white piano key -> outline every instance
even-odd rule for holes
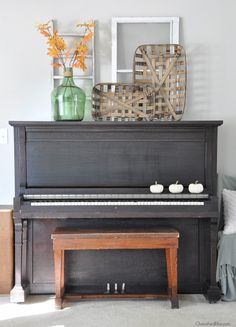
[[[26,200],[54,200],[76,200],[74,201],[81,200],[95,200],[93,201],[100,200],[123,200],[127,199],[127,201],[135,200],[138,201],[148,201],[146,200],[154,201],[154,200],[158,201],[162,201],[166,200],[167,201],[172,199],[177,201],[181,201],[185,199],[187,201],[195,200],[199,199],[199,201],[203,201],[203,199],[208,199],[209,195],[205,193],[201,194],[192,194],[188,193],[182,194],[172,194],[165,193],[161,194],[24,194],[23,197]],[[140,203],[137,204],[140,205]]]

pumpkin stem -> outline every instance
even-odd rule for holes
[[[155,181],[155,185],[157,185],[157,181]]]
[[[177,180],[176,183],[177,184],[180,182]]]
[[[198,180],[197,181],[196,179],[195,184],[198,184]]]

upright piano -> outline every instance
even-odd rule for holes
[[[178,254],[178,287],[180,293],[204,293],[210,302],[216,302],[220,297],[220,290],[215,280],[216,239],[218,212],[217,189],[217,129],[223,121],[139,122],[25,122],[13,121],[9,123],[14,127],[15,159],[15,187],[14,210],[15,242],[15,285],[11,292],[11,302],[24,302],[27,294],[37,294],[54,293],[53,251],[50,236],[56,227],[104,228],[138,228],[166,226],[176,228],[180,233],[180,246]],[[65,260],[65,282],[69,290],[94,293],[104,292],[108,281],[111,285],[126,283],[127,292],[154,292],[167,287],[164,252],[151,250],[133,251],[114,251],[68,251]],[[197,180],[204,185],[204,192],[200,194],[189,194],[188,185]],[[178,180],[185,187],[182,194],[170,194],[167,187]],[[149,188],[156,181],[164,185],[164,192],[160,194],[151,194]]]

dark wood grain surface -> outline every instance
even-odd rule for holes
[[[214,236],[218,216],[216,167],[217,163],[217,129],[223,121],[182,121],[180,122],[126,122],[119,123],[107,122],[9,122],[14,127],[15,143],[15,189],[14,210],[15,232],[15,282],[16,287],[11,296],[16,302],[24,300],[26,291],[39,294],[54,292],[53,262],[51,234],[57,227],[63,227],[91,229],[98,228],[149,228],[168,227],[177,229],[180,234],[179,261],[179,290],[183,293],[201,293],[204,282],[208,282],[214,288],[216,284],[213,277],[215,272],[215,243]],[[166,273],[164,252],[152,250],[123,251],[117,250],[112,251],[107,250],[97,253],[88,250],[81,253],[68,252],[65,257],[65,280],[67,285],[102,291],[108,281],[121,283],[125,281],[133,292],[143,287],[151,293],[153,288],[166,289]],[[189,183],[198,180],[204,185],[205,191],[209,196],[204,206],[125,206],[39,207],[31,207],[30,202],[23,199],[23,194],[32,194],[115,193],[119,194],[148,193],[150,185],[157,181],[164,184],[166,191],[169,184],[178,180],[184,184],[186,190]]]

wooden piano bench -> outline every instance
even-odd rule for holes
[[[74,228],[58,228],[52,233],[51,238],[53,241],[54,261],[55,281],[56,296],[55,301],[55,307],[61,310],[64,298],[73,299],[126,298],[143,298],[147,299],[162,298],[170,298],[172,308],[179,308],[177,289],[177,254],[179,234],[176,230],[170,228],[166,229],[152,229],[132,230],[128,229],[116,230],[85,230]],[[160,295],[156,294],[97,294],[92,294],[64,295],[64,254],[65,250],[111,250],[113,249],[135,249],[165,249],[167,267],[168,287],[168,294],[164,294]]]

